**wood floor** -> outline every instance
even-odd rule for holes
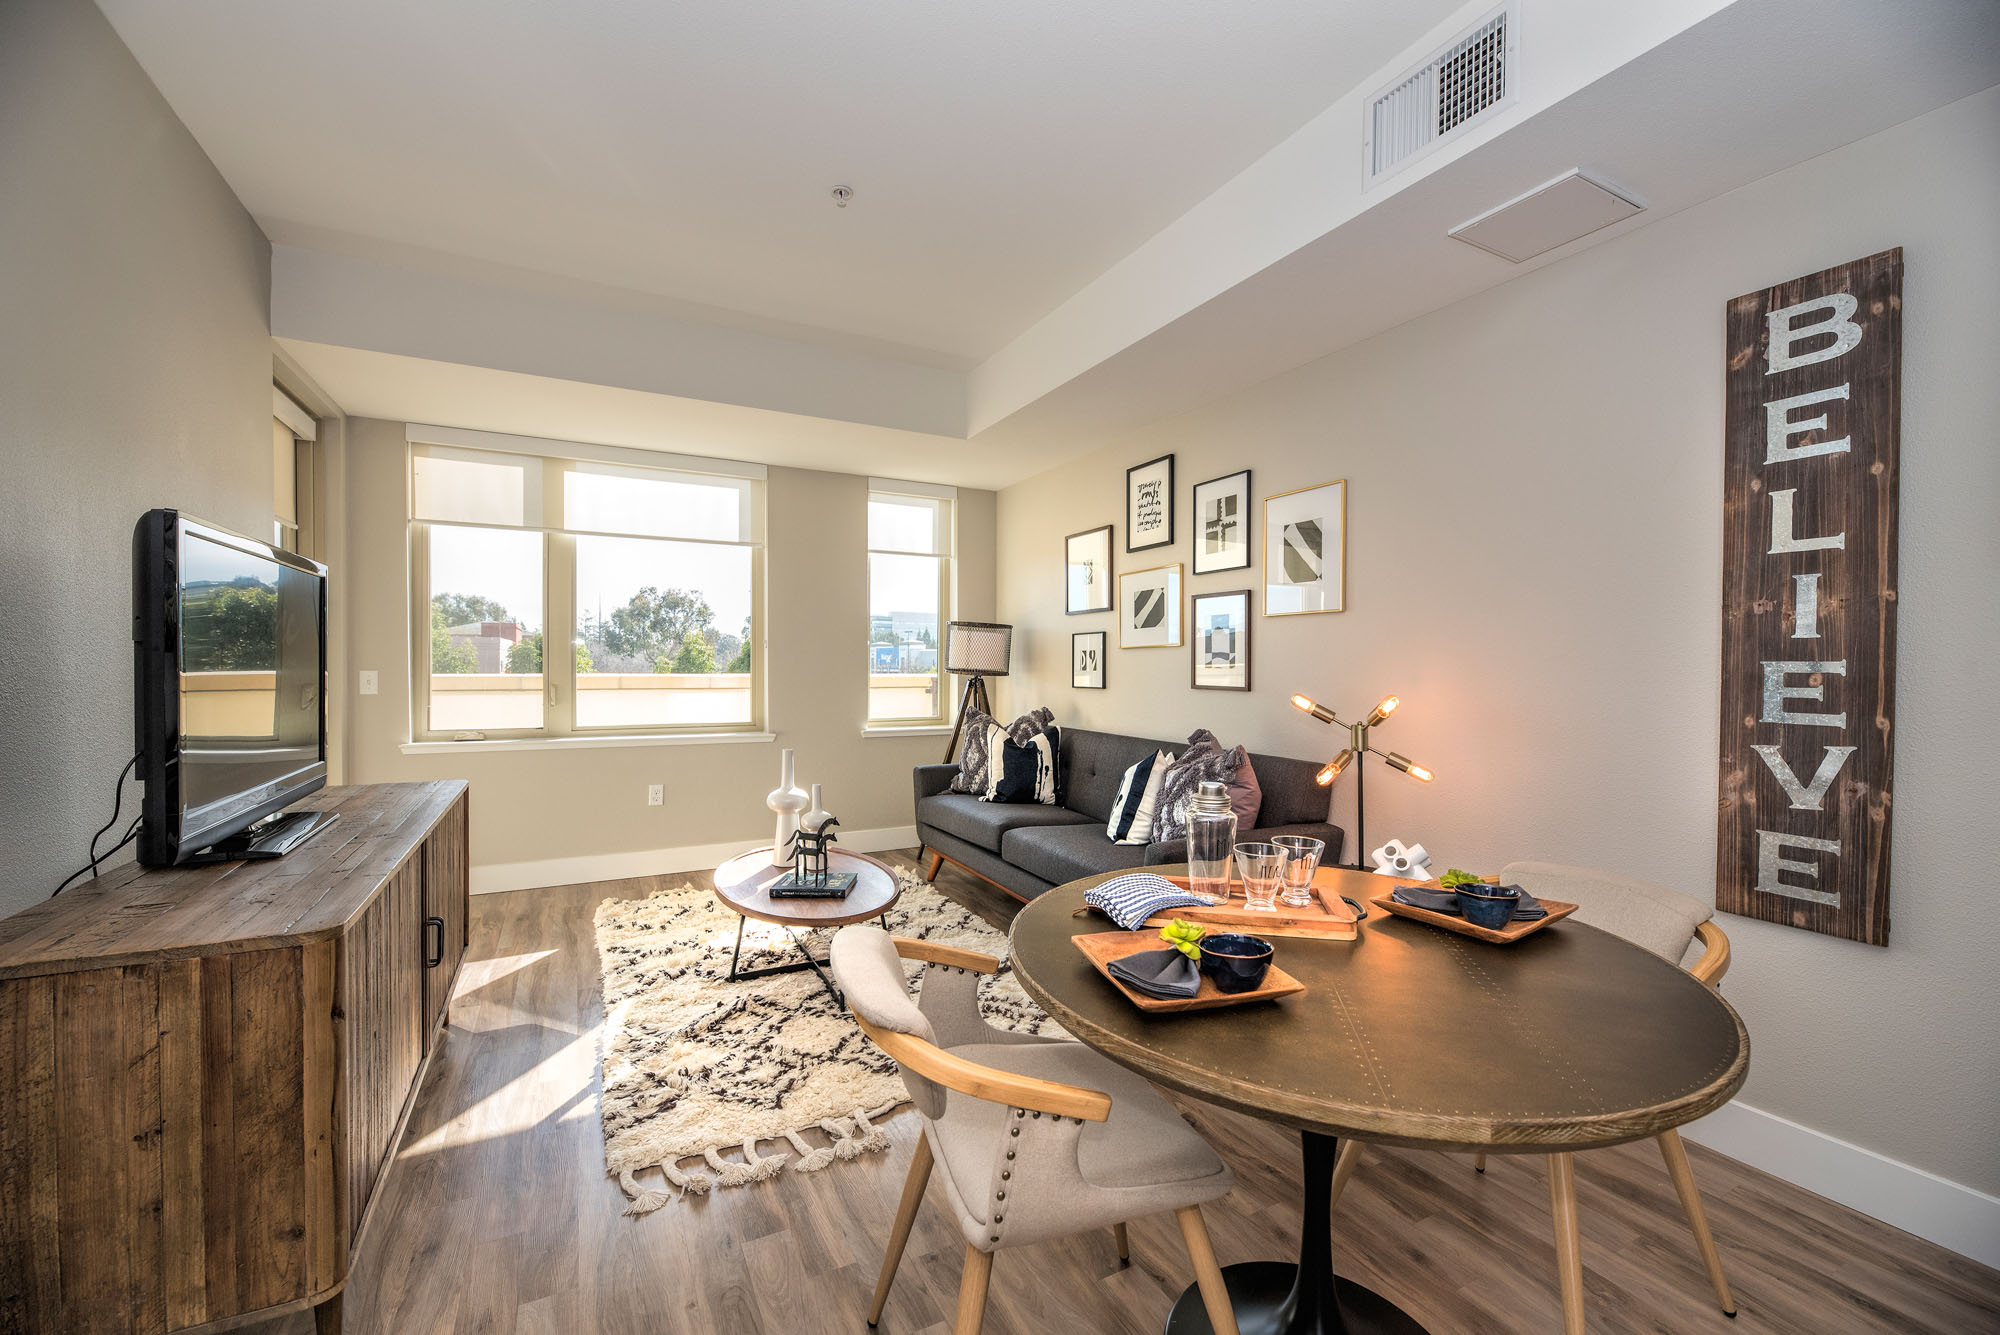
[[[350,1335],[674,1335],[679,1332],[853,1332],[858,1335],[918,1124],[907,1108],[886,1122],[895,1147],[852,1163],[680,1201],[644,1218],[622,1218],[622,1193],[604,1173],[596,1104],[600,1002],[591,915],[602,898],[642,895],[682,878],[657,878],[474,897],[469,953],[446,1042],[427,1075],[399,1160],[350,1279],[345,1308]],[[1716,1309],[1658,1152],[1647,1142],[1577,1158],[1590,1331],[1598,1335],[1705,1332],[1721,1335],[1970,1335],[2000,1331],[2000,1274],[1691,1144],[1689,1148],[1741,1312],[1733,1322]],[[1437,1335],[1561,1330],[1544,1166],[1540,1158],[1495,1158],[1482,1176],[1461,1156],[1372,1149],[1335,1215],[1336,1268],[1391,1297]],[[1110,1232],[999,1254],[993,1270],[988,1335],[1157,1331],[1187,1279],[1185,1255],[1171,1215],[1132,1221],[1130,1267],[1118,1265]],[[1299,1194],[1296,1140],[1271,1126],[1187,1101],[1181,1106],[1238,1173],[1236,1192],[1206,1212],[1221,1262],[1288,1258],[1295,1246]],[[934,1180],[880,1328],[892,1335],[943,1335],[952,1313],[963,1247]],[[947,865],[938,886],[1003,926],[1014,902]],[[312,1319],[303,1315],[259,1327],[259,1335],[309,1335]]]

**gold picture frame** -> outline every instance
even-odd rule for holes
[[[1347,478],[1264,497],[1262,539],[1263,614],[1268,617],[1345,611],[1346,600],[1345,553]]]

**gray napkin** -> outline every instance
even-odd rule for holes
[[[1455,891],[1435,890],[1425,887],[1398,886],[1390,896],[1398,902],[1437,912],[1458,915],[1460,910]],[[1547,910],[1531,895],[1520,887],[1514,886],[1518,899],[1512,917],[1514,921],[1534,920],[1547,916]]]
[[[1200,975],[1196,963],[1177,949],[1169,948],[1139,952],[1109,962],[1106,969],[1121,982],[1147,995],[1164,999],[1191,998],[1200,991]]]

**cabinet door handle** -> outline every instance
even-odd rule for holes
[[[424,923],[426,942],[425,968],[437,968],[442,963],[445,952],[445,942],[446,922],[441,916],[425,916]],[[435,930],[435,948],[430,947],[429,936]]]

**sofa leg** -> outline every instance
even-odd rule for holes
[[[943,854],[931,849],[929,864],[925,871],[923,879],[927,883],[934,882],[944,860]]]

